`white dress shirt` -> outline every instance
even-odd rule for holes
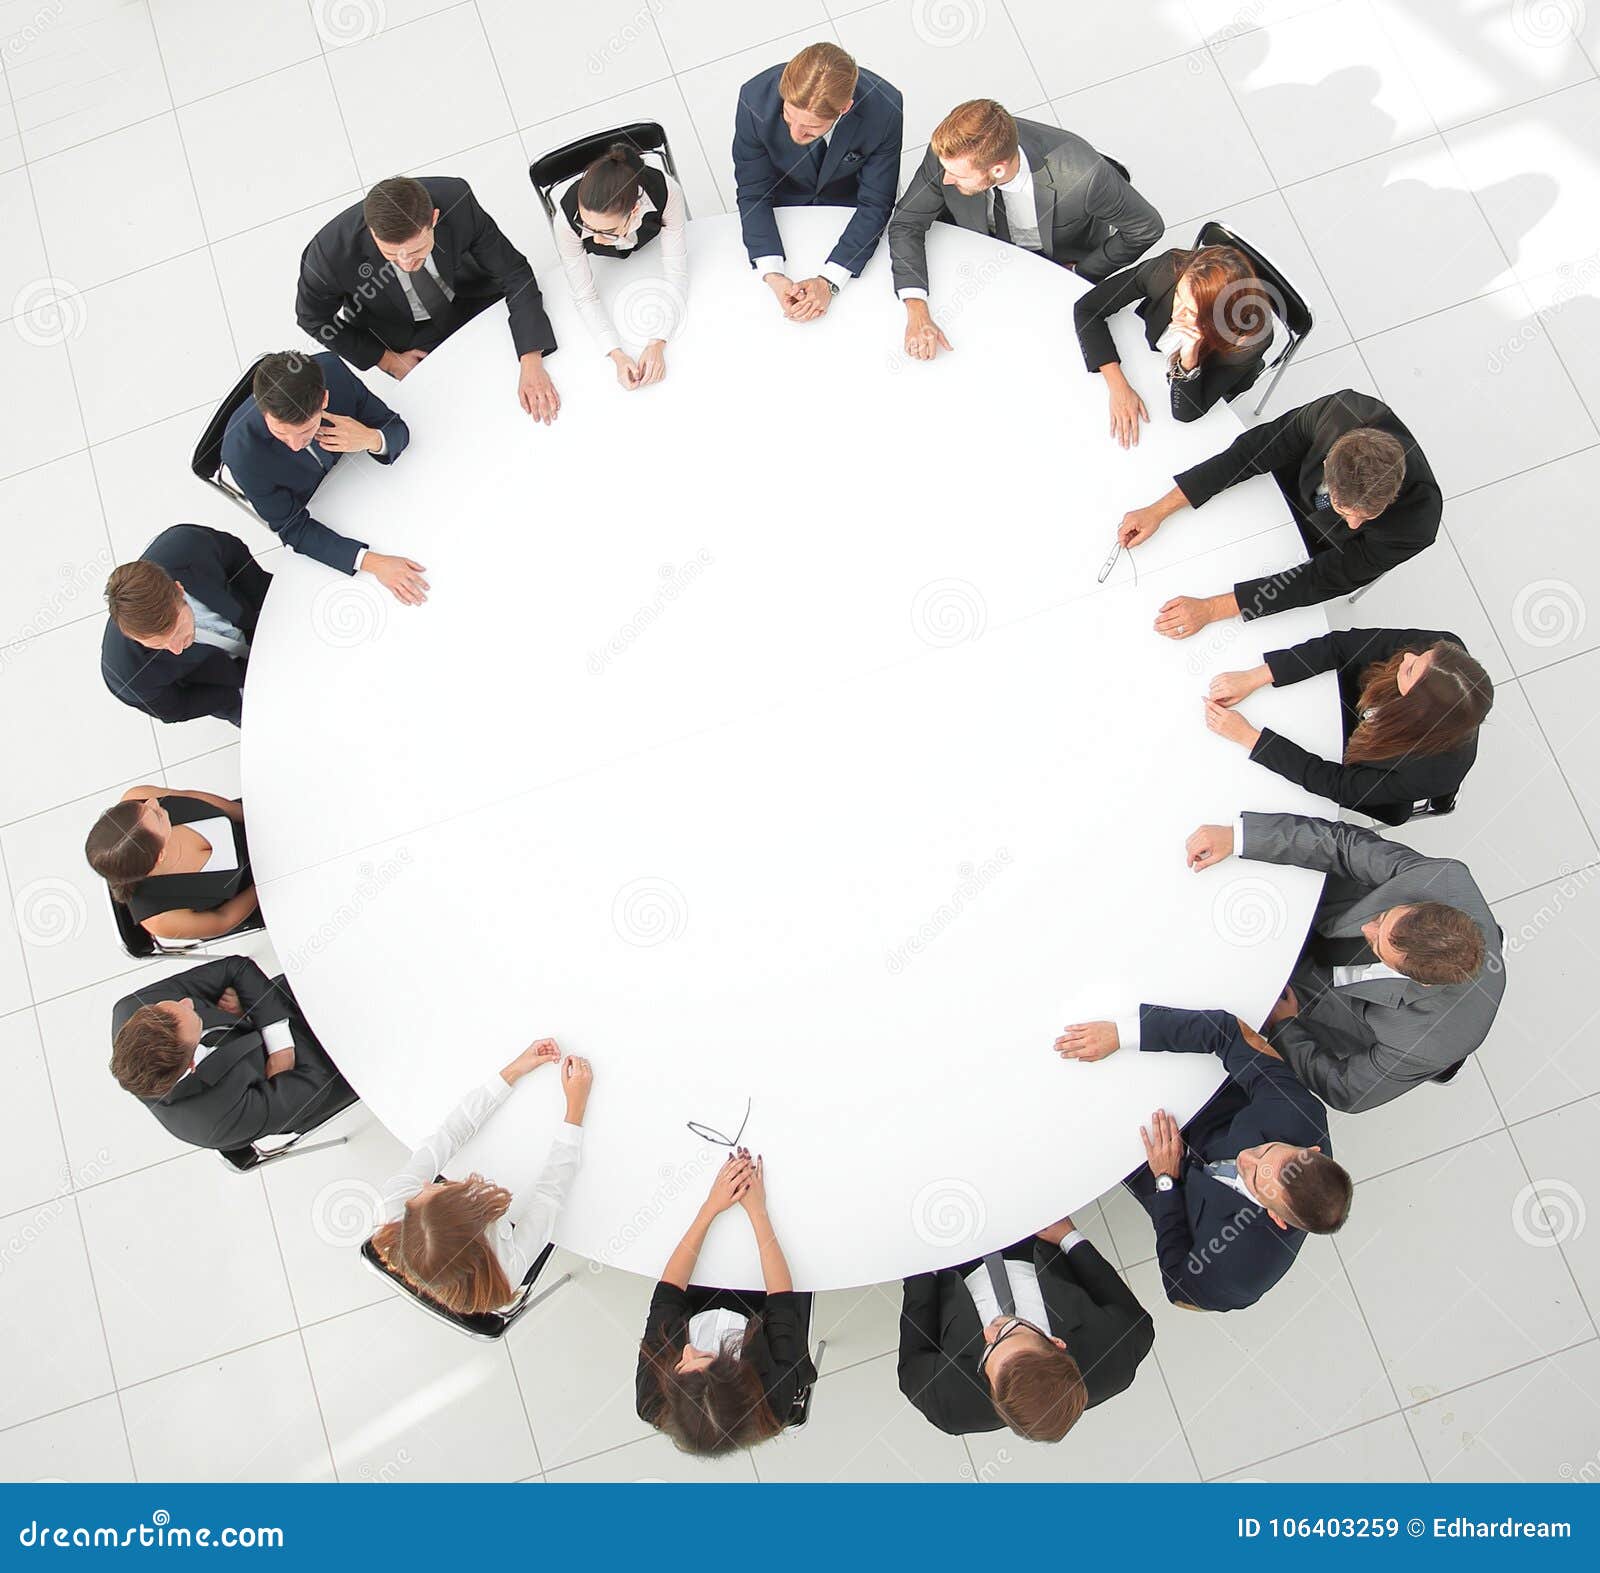
[[[831,260],[823,262],[817,274],[842,290],[852,277],[848,269]],[[786,259],[782,255],[758,257],[755,262],[755,273],[758,279],[764,279],[766,274],[774,272],[787,276]],[[829,127],[812,145],[821,145],[823,159],[826,160],[828,143],[838,123],[837,118]]]
[[[226,815],[220,815],[190,822],[188,827],[208,841],[211,850],[200,872],[227,872],[238,868],[238,859],[233,833],[233,823]]]
[[[994,202],[1004,200],[1005,214],[1012,244],[1037,252],[1043,249],[1031,169],[1026,154],[1019,145],[1018,152],[1018,170],[1011,180],[989,188],[987,194],[989,216],[992,222]],[[927,289],[909,285],[896,293],[902,301],[928,298]]]
[[[235,659],[242,659],[249,654],[249,640],[243,632],[189,593],[183,593],[194,619],[194,639],[196,643],[217,647]]]
[[[292,1028],[286,1018],[266,1025],[261,1031],[267,1054],[294,1048]],[[193,1072],[218,1045],[208,1044],[203,1041],[196,1048],[191,1065],[180,1077],[180,1081]]]
[[[1051,1336],[1048,1314],[1038,1282],[1037,1271],[1032,1261],[1005,1260],[1003,1264],[1009,1281],[1018,1317]],[[981,1262],[964,1280],[974,1302],[981,1324],[986,1325],[1001,1313],[986,1264]],[[1086,1238],[1074,1228],[1063,1239],[1059,1248],[1065,1254]]]
[[[722,1307],[703,1311],[690,1318],[688,1325],[688,1341],[695,1349],[710,1353],[721,1353],[732,1339],[734,1348],[741,1342],[748,1328],[748,1319],[730,1308]]]

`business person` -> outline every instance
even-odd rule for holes
[[[1231,400],[1254,385],[1272,342],[1274,323],[1272,300],[1247,257],[1232,247],[1216,246],[1187,250],[1171,250],[1109,276],[1077,300],[1074,309],[1075,328],[1088,371],[1102,376],[1110,399],[1110,432],[1124,448],[1138,444],[1140,421],[1149,421],[1147,406],[1124,372],[1110,329],[1110,319],[1131,304],[1143,322],[1147,345],[1163,354],[1171,415],[1179,423],[1196,420],[1220,400]]]
[[[858,68],[853,58],[835,44],[822,42],[807,46],[785,65],[770,67],[742,85],[738,96],[732,153],[742,234],[752,267],[790,320],[804,322],[820,319],[843,287],[860,274],[876,248],[896,199],[902,136],[902,99],[897,88],[872,72]],[[801,279],[792,277],[774,212],[776,206],[843,205],[855,210],[818,273]]]
[[[678,182],[648,163],[629,145],[618,142],[567,186],[560,199],[554,233],[556,248],[581,317],[594,340],[614,363],[619,384],[629,391],[659,382],[665,376],[665,346],[675,319],[686,305],[688,282],[685,203]],[[662,313],[661,334],[648,340],[637,358],[627,353],[596,288],[590,257],[630,258],[659,237],[665,287],[673,308]]]
[[[378,182],[363,200],[326,223],[302,254],[296,303],[297,320],[303,331],[359,369],[377,367],[399,381],[461,326],[498,300],[505,300],[519,368],[517,394],[522,409],[546,425],[555,419],[561,402],[542,359],[558,348],[531,266],[479,204],[466,180],[434,175],[421,180],[398,175]]]
[[[224,432],[222,460],[259,516],[291,549],[346,574],[369,572],[404,604],[419,604],[427,597],[423,566],[406,557],[380,553],[318,521],[310,512],[310,501],[324,477],[346,453],[368,453],[380,464],[392,464],[404,451],[411,435],[404,421],[363,385],[334,354],[290,351],[265,356],[252,378],[252,396],[233,413]]]
[[[1349,594],[1426,548],[1438,534],[1443,495],[1413,435],[1382,401],[1349,389],[1325,396],[1243,432],[1228,448],[1175,477],[1175,486],[1154,504],[1128,512],[1119,526],[1119,541],[1130,549],[1151,538],[1166,518],[1186,507],[1199,508],[1222,491],[1250,477],[1270,472],[1288,503],[1310,559],[1282,572],[1238,583],[1231,592],[1201,598],[1179,595],[1159,609],[1154,628],[1169,638],[1188,638],[1212,622],[1235,616],[1251,619]]]
[[[1307,790],[1394,826],[1407,822],[1418,801],[1455,794],[1476,760],[1479,728],[1493,706],[1494,690],[1489,676],[1456,636],[1448,632],[1360,628],[1337,630],[1267,654],[1259,666],[1214,677],[1205,704],[1206,725],[1218,735],[1247,749],[1252,759]],[[1340,762],[1324,760],[1268,727],[1255,727],[1237,707],[1262,687],[1284,687],[1329,670],[1337,673],[1345,747]]]
[[[1054,1442],[1064,1437],[1085,1411],[1130,1387],[1155,1338],[1152,1320],[1119,1275],[1067,1217],[1019,1243],[964,1265],[916,1275],[904,1280],[898,1368],[899,1389],[935,1427],[954,1436],[1005,1427],[1028,1440]]]
[[[1067,1027],[1054,1046],[1063,1058],[1092,1063],[1117,1050],[1218,1054],[1230,1079],[1181,1131],[1171,1114],[1156,1110],[1150,1128],[1140,1127],[1148,1162],[1124,1183],[1150,1215],[1155,1228],[1158,1263],[1168,1297],[1175,1304],[1216,1311],[1238,1310],[1256,1303],[1290,1269],[1307,1233],[1335,1234],[1348,1218],[1353,1188],[1349,1174],[1333,1159],[1325,1109],[1256,1033],[1227,1012],[1183,1010],[1144,1004],[1132,1020],[1082,1023]]]
[[[1187,839],[1186,856],[1191,870],[1208,870],[1232,856],[1311,869],[1326,875],[1309,937],[1267,1026],[1267,1037],[1301,1082],[1340,1112],[1361,1112],[1381,1105],[1423,1082],[1449,1078],[1486,1038],[1506,985],[1501,936],[1488,903],[1462,862],[1425,856],[1365,828],[1303,816],[1246,812],[1234,825],[1203,825]]]
[[[312,1033],[283,977],[271,979],[249,958],[228,955],[147,985],[119,999],[112,1011],[113,1052],[110,1069],[121,1087],[141,1100],[173,1136],[194,1146],[222,1150],[240,1149],[267,1136],[305,1131],[355,1101],[355,1094]]]
[[[226,533],[195,524],[179,524],[162,531],[135,561],[115,567],[105,588],[109,616],[102,640],[101,671],[108,690],[120,701],[167,723],[211,716],[239,725],[250,648],[270,580],[243,542]]]
[[[669,1259],[651,1300],[636,1369],[636,1411],[641,1419],[667,1434],[685,1452],[711,1456],[753,1446],[779,1433],[787,1423],[795,1397],[817,1379],[806,1343],[811,1296],[793,1291],[791,1275],[767,1211],[763,1161],[741,1147],[719,1168],[704,1204]],[[757,1240],[764,1286],[762,1294],[693,1285],[694,1269],[713,1221],[736,1205],[744,1209]]]
[[[107,882],[113,900],[127,907],[135,920],[157,939],[179,941],[211,939],[231,932],[257,912],[258,904],[252,877],[241,802],[198,791],[169,791],[159,786],[135,786],[97,819],[86,840],[85,853],[90,866]]]
[[[581,1163],[582,1124],[594,1076],[586,1059],[563,1055],[554,1040],[541,1038],[485,1083],[473,1089],[383,1189],[383,1220],[371,1238],[379,1258],[416,1290],[456,1314],[479,1314],[508,1308],[543,1249],[552,1242],[555,1224]],[[565,1103],[565,1122],[558,1128],[538,1179],[517,1195],[475,1173],[462,1180],[439,1179],[460,1150],[507,1099],[518,1081],[545,1065],[558,1066]]]
[[[1014,118],[995,100],[977,99],[958,105],[934,130],[927,155],[910,180],[887,225],[894,289],[906,307],[905,350],[913,358],[930,359],[951,345],[931,313],[926,242],[931,225],[941,220],[1007,241],[1098,282],[1143,255],[1163,233],[1162,216],[1131,185],[1122,170],[1073,133],[1051,126]]]

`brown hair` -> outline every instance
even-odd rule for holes
[[[431,225],[436,206],[425,185],[411,177],[397,176],[384,179],[371,188],[363,202],[363,220],[376,239],[387,244],[398,244],[410,239]]]
[[[1044,1347],[1024,1346],[1009,1356],[994,1374],[991,1388],[994,1408],[1015,1434],[1034,1441],[1051,1442],[1062,1440],[1087,1407],[1087,1391],[1079,1368],[1071,1354],[1051,1343]]]
[[[608,215],[630,212],[638,199],[643,160],[627,143],[617,142],[588,166],[577,185],[576,198],[580,207],[594,213]]]
[[[183,600],[175,580],[159,565],[142,559],[115,567],[107,581],[105,594],[111,619],[122,633],[136,639],[157,637],[170,632],[177,618]]]
[[[100,815],[89,833],[85,846],[85,855],[92,869],[107,881],[113,901],[126,905],[140,882],[152,873],[162,850],[162,844],[154,832],[142,823],[146,800],[131,800],[118,803]]]
[[[947,114],[931,134],[930,145],[940,159],[970,159],[975,166],[985,169],[1007,162],[1017,153],[1019,144],[1015,120],[1003,106],[991,99],[974,99],[961,104]]]
[[[858,79],[858,70],[855,60],[837,44],[818,42],[804,48],[788,62],[779,80],[779,97],[802,112],[836,119],[852,101]]]
[[[143,1099],[152,1100],[165,1096],[183,1075],[193,1056],[193,1051],[182,1044],[177,1023],[172,1014],[154,1003],[141,1007],[132,1014],[115,1036],[110,1070],[123,1089]]]
[[[1250,260],[1234,247],[1211,246],[1196,249],[1179,257],[1179,280],[1187,280],[1194,299],[1197,326],[1200,334],[1199,358],[1218,354],[1240,356],[1257,352],[1270,344],[1274,323],[1274,300],[1269,290],[1256,276]]]
[[[1475,979],[1482,968],[1485,956],[1484,934],[1476,921],[1456,908],[1435,901],[1412,906],[1390,929],[1391,942],[1403,953],[1405,975],[1422,984],[1461,984]]]
[[[383,1223],[371,1238],[380,1258],[410,1284],[446,1309],[457,1314],[480,1314],[507,1306],[515,1292],[487,1236],[486,1229],[508,1210],[511,1193],[473,1173],[465,1180],[446,1183],[415,1206],[404,1206],[400,1218]]]
[[[717,1456],[757,1445],[784,1429],[767,1400],[760,1370],[737,1349],[727,1343],[705,1369],[682,1373],[675,1368],[684,1344],[645,1342],[640,1351],[654,1373],[660,1406],[652,1421],[683,1452],[701,1456]],[[756,1325],[753,1318],[744,1336],[747,1342]]]
[[[1312,1234],[1333,1234],[1347,1221],[1353,1195],[1353,1185],[1348,1172],[1327,1154],[1306,1150],[1295,1155],[1280,1171],[1280,1184],[1287,1202],[1291,1223]]]
[[[1404,447],[1394,435],[1368,427],[1360,427],[1344,433],[1332,445],[1324,463],[1324,482],[1336,503],[1375,518],[1391,505],[1399,493],[1405,477],[1406,465]]]
[[[1440,640],[1422,652],[1404,649],[1366,668],[1361,675],[1360,718],[1347,743],[1343,757],[1346,765],[1413,757],[1429,757],[1454,751],[1474,735],[1494,704],[1494,685],[1485,670],[1460,644]],[[1398,693],[1398,671],[1406,654],[1431,653],[1429,665],[1406,694]]]
[[[310,353],[291,350],[267,355],[260,362],[252,378],[252,394],[263,413],[287,424],[301,425],[322,410],[326,385],[322,368]]]

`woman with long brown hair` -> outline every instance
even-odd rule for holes
[[[1492,707],[1494,690],[1487,673],[1452,633],[1420,630],[1344,629],[1267,653],[1260,666],[1214,677],[1205,704],[1206,723],[1213,732],[1248,749],[1252,759],[1312,792],[1391,825],[1404,824],[1418,800],[1453,794],[1475,762],[1479,727]],[[1345,746],[1341,762],[1324,760],[1268,728],[1256,728],[1234,707],[1261,687],[1291,685],[1325,671],[1335,671],[1339,684]]]
[[[582,1123],[594,1075],[586,1059],[563,1055],[553,1039],[537,1040],[488,1082],[472,1090],[384,1188],[384,1219],[371,1239],[383,1263],[450,1312],[476,1314],[502,1309],[513,1301],[527,1273],[553,1238],[554,1225],[581,1162]],[[455,1156],[508,1097],[518,1080],[544,1065],[559,1065],[566,1121],[558,1128],[543,1170],[534,1183],[517,1195],[475,1173],[457,1181],[439,1178]]]
[[[1111,317],[1133,303],[1145,326],[1146,344],[1165,355],[1171,415],[1180,423],[1196,420],[1220,400],[1236,398],[1257,380],[1272,341],[1274,325],[1272,298],[1248,259],[1236,248],[1215,246],[1188,250],[1170,250],[1108,277],[1077,299],[1074,312],[1076,330],[1088,371],[1102,375],[1110,398],[1110,432],[1124,448],[1138,444],[1140,420],[1149,421],[1149,411],[1123,371],[1109,326]]]
[[[652,1298],[636,1371],[636,1410],[640,1418],[666,1433],[685,1452],[710,1456],[750,1447],[777,1435],[787,1423],[794,1398],[817,1378],[806,1343],[811,1296],[793,1291],[791,1275],[767,1214],[763,1159],[740,1147],[722,1165],[696,1218],[670,1258]],[[758,1243],[765,1293],[714,1289],[690,1284],[694,1268],[713,1220],[737,1204],[746,1211]]]

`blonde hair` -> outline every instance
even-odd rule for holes
[[[853,58],[835,43],[817,42],[804,48],[788,62],[780,78],[779,89],[781,99],[803,112],[836,119],[852,101],[858,78],[858,68]]]
[[[930,140],[934,153],[942,159],[970,159],[977,167],[985,169],[1008,162],[1018,151],[1018,134],[1015,120],[1003,106],[991,99],[974,99],[956,106],[936,127]]]

